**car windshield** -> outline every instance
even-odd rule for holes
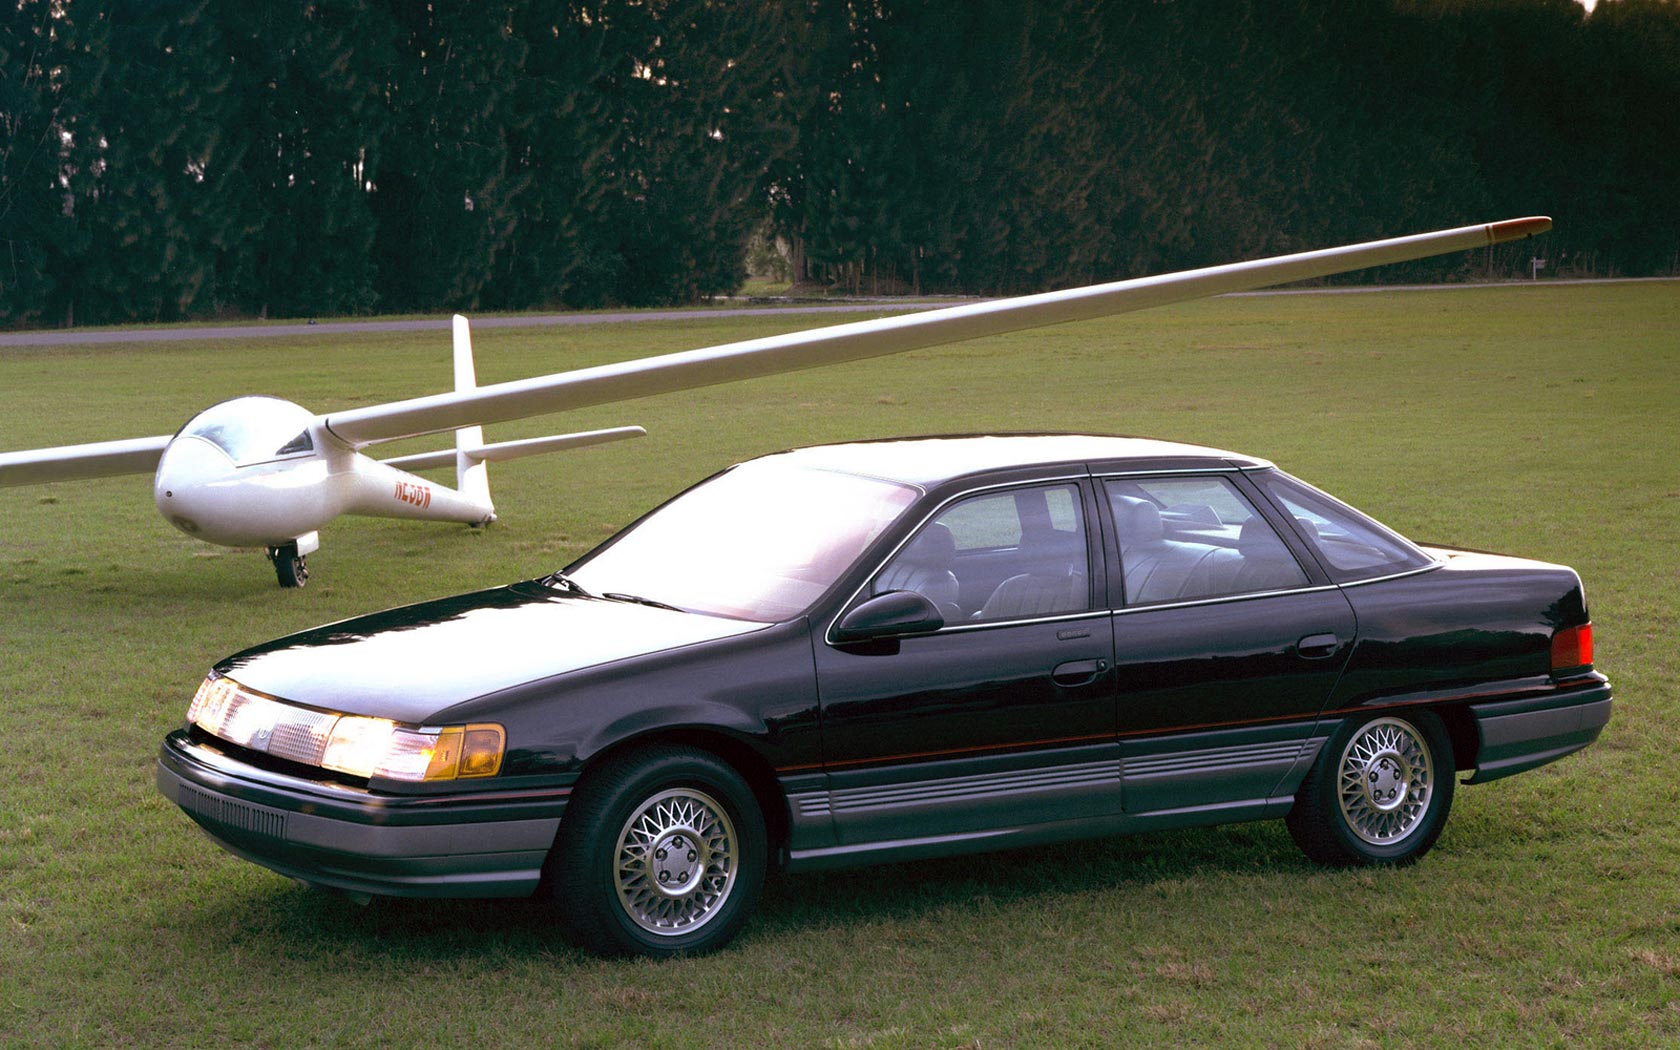
[[[742,464],[683,493],[642,520],[611,544],[570,569],[569,578],[590,593],[635,596],[691,611],[763,622],[785,621],[806,611],[917,496],[916,488],[894,482],[817,469],[796,468],[772,459]]]

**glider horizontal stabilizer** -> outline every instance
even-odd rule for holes
[[[606,443],[646,435],[646,430],[638,425],[465,447],[459,450],[473,460],[483,462],[503,462],[527,456]],[[387,465],[410,471],[456,466],[457,449],[448,449],[393,458],[380,461]]]

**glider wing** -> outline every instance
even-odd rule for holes
[[[1155,276],[808,330],[331,413],[321,418],[334,435],[356,447],[376,443],[891,354],[1043,326],[1097,318],[1214,295],[1259,288],[1485,246],[1543,233],[1552,227],[1550,218],[1531,217]],[[153,471],[171,437],[160,436],[0,453],[0,487]],[[538,451],[486,445],[506,457]]]
[[[504,421],[896,353],[1043,326],[1097,318],[1203,297],[1259,288],[1475,248],[1542,233],[1551,228],[1550,218],[1530,217],[1104,284],[840,325],[652,357],[327,414],[325,424],[337,437],[355,446]]]
[[[158,436],[0,453],[0,487],[153,472],[172,436]]]

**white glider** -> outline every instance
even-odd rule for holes
[[[208,408],[171,435],[0,453],[0,487],[155,471],[154,498],[165,519],[192,536],[226,546],[267,548],[282,586],[301,586],[307,576],[303,558],[318,547],[318,529],[343,513],[482,524],[494,519],[486,463],[637,436],[646,431],[631,427],[491,444],[483,442],[483,425],[1099,317],[1486,246],[1546,232],[1553,225],[1547,217],[1529,217],[1175,273],[845,324],[479,387],[475,380],[467,319],[454,317],[455,391],[323,414],[275,398],[243,397]],[[378,443],[452,430],[456,436],[455,449],[379,461],[360,451]],[[406,472],[454,463],[458,487],[451,489]]]

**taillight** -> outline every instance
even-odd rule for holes
[[[1551,641],[1551,668],[1553,673],[1590,667],[1593,661],[1592,626],[1588,623],[1558,631]]]

